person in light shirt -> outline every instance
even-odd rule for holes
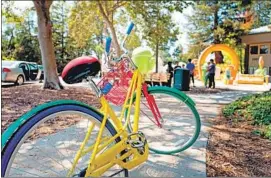
[[[192,79],[193,87],[195,87],[194,80],[194,74],[195,66],[191,61],[193,60],[189,59],[188,60],[188,64],[187,62],[186,68],[189,69],[190,73],[190,77],[189,84],[191,83],[191,79]]]

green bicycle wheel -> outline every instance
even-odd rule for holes
[[[103,115],[94,109],[80,102],[69,100],[60,100],[41,105],[33,109],[14,122],[2,135],[2,150],[1,173],[1,177],[66,177],[71,169],[75,156],[79,149],[84,139],[88,129],[93,123],[94,125],[91,136],[86,144],[86,148],[92,146],[96,141],[97,136],[103,117]],[[89,159],[92,152],[90,152],[79,159],[78,163],[71,175],[74,177],[81,177],[85,175],[85,170],[89,163]],[[127,177],[129,171],[118,166],[114,166],[105,173],[104,176],[108,176]],[[107,140],[117,133],[111,122],[107,121],[102,135],[102,139]],[[118,136],[113,144],[107,146],[105,150],[121,140]]]
[[[200,133],[201,123],[199,115],[196,109],[193,101],[186,95],[178,90],[173,88],[163,87],[148,87],[148,93],[153,97],[161,116],[158,122],[162,125],[160,127],[151,110],[146,98],[144,97],[141,98],[140,107],[140,111],[138,129],[144,133],[146,137],[151,151],[160,154],[172,154],[180,152],[185,150],[192,146],[197,139]],[[131,133],[133,127],[134,113],[134,107],[131,111],[131,116],[128,128]]]

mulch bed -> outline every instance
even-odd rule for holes
[[[250,124],[249,121],[244,121],[236,123],[230,120],[223,117],[224,116],[219,116],[211,121],[213,125],[210,132],[207,148],[207,176],[212,177],[224,176],[233,177],[271,177],[271,141],[267,139],[262,138],[259,136],[252,134],[252,131],[257,127]]]
[[[95,95],[90,91],[92,90],[87,88],[81,87],[67,87],[63,90],[58,91],[56,90],[45,90],[41,89],[41,85],[25,85],[21,86],[17,86],[5,88],[2,87],[2,117],[1,132],[3,132],[13,121],[17,119],[22,115],[36,106],[52,100],[66,99],[77,100],[88,104],[96,107],[100,107],[98,101]],[[71,121],[63,120],[68,124],[74,124],[72,120]]]

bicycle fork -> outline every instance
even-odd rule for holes
[[[162,124],[161,124],[160,120],[162,120],[162,118],[160,112],[158,108],[155,100],[153,96],[148,93],[148,87],[146,83],[145,82],[142,86],[142,90],[145,97],[150,108],[155,119],[156,123],[159,128],[162,128]]]

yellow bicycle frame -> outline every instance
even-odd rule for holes
[[[93,124],[89,127],[84,140],[81,145],[81,146],[76,155],[71,169],[67,175],[71,177],[79,160],[79,159],[88,153],[92,152],[87,170],[85,175],[86,177],[93,176],[100,176],[113,166],[118,165],[126,169],[131,169],[146,161],[148,157],[149,151],[148,145],[145,141],[143,148],[136,148],[132,146],[127,141],[130,139],[138,139],[138,127],[140,107],[141,90],[143,81],[143,77],[137,68],[136,70],[133,71],[133,75],[124,104],[123,105],[120,117],[118,118],[113,110],[104,96],[100,97],[101,106],[100,110],[104,115],[97,138],[95,144],[85,149],[86,144],[91,136],[91,133],[95,125]],[[106,123],[109,118],[110,121],[115,128],[118,133],[112,137],[108,138],[102,138],[102,134]],[[130,118],[132,106],[135,107],[133,127],[133,134],[128,134],[127,129],[128,123],[130,122]],[[116,141],[117,138],[121,138],[121,140],[113,146],[109,148],[107,148],[109,145]],[[125,123],[121,124],[124,117],[126,118]],[[135,92],[135,105],[133,105],[134,97]]]

